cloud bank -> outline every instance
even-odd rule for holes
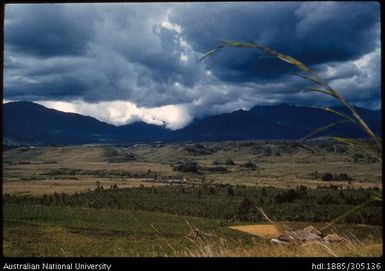
[[[330,104],[334,101],[316,94],[294,93],[290,90],[303,85],[303,81],[291,75],[293,68],[272,58],[262,57],[257,50],[225,49],[203,63],[198,61],[203,54],[217,46],[221,40],[252,40],[298,58],[316,70],[349,100],[356,105],[378,109],[381,103],[380,78],[380,5],[376,2],[248,2],[243,3],[149,3],[81,4],[25,4],[5,5],[4,44],[4,98],[8,100],[20,100],[35,101],[50,107],[88,115],[116,125],[120,125],[139,120],[176,129],[186,125],[194,118],[241,109],[248,109],[257,104],[289,103],[307,105],[316,103]]]

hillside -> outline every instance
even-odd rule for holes
[[[174,131],[158,126],[139,122],[117,127],[97,120],[91,117],[78,114],[61,112],[30,102],[14,102],[4,104],[3,145],[62,145],[96,143],[160,142],[195,141],[251,140],[260,139],[299,139],[320,127],[339,120],[337,115],[314,108],[288,105],[284,104],[272,106],[256,106],[248,111],[240,110],[229,113],[206,117],[201,119],[197,119],[184,128]],[[359,129],[352,124],[344,123],[331,128],[318,136],[331,136],[362,137],[366,136]],[[381,112],[360,108],[356,108],[376,133],[381,134]],[[334,109],[344,111],[343,107]]]

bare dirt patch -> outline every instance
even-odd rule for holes
[[[274,225],[268,224],[259,224],[257,225],[250,225],[230,226],[229,228],[254,235],[264,238],[271,238],[276,236],[282,234],[280,230],[278,229]]]

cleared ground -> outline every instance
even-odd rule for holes
[[[231,229],[247,233],[258,236],[264,238],[271,238],[276,237],[282,233],[282,232],[278,230],[276,226],[269,224],[260,224],[258,225],[250,225],[232,226],[228,227]]]

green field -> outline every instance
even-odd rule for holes
[[[196,227],[208,233],[234,238],[244,235],[219,226],[218,220],[181,216],[133,210],[92,209],[56,207],[7,205],[4,209],[4,252],[6,256],[134,256],[145,256],[168,255],[176,249],[181,250],[185,247],[191,247],[192,243],[186,238],[191,227]]]
[[[221,226],[219,220],[163,214],[151,212],[127,210],[94,209],[56,207],[6,205],[4,209],[3,230],[4,241],[3,246],[5,256],[98,256],[113,256],[117,257],[138,256],[182,256],[190,251],[199,250],[201,245],[219,246],[223,251],[224,241],[226,250],[234,249],[238,254],[240,249],[245,250],[241,255],[248,251],[252,252],[255,247],[261,246],[269,249],[265,255],[280,253],[289,253],[273,247],[265,240],[235,231]],[[332,230],[339,231],[343,230],[348,237],[353,235],[361,239],[360,247],[367,250],[366,255],[377,255],[381,252],[378,241],[382,234],[382,226],[365,226],[339,225]],[[195,227],[210,235],[207,240],[203,240],[197,245],[195,241],[188,238],[188,234],[191,227]],[[307,224],[298,222],[294,223],[284,223],[294,228],[301,227]],[[306,249],[296,250],[297,256],[306,255]],[[316,251],[316,255],[331,256],[322,251]],[[343,255],[348,255],[353,251],[342,251]],[[319,227],[325,225],[319,223],[312,224]]]

